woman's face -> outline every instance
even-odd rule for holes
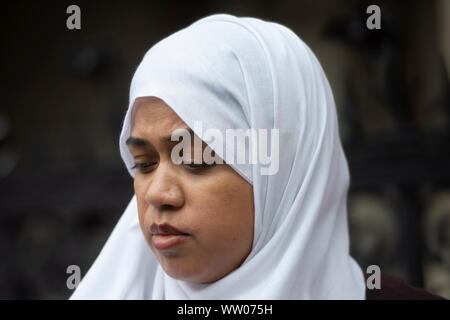
[[[171,160],[171,150],[179,141],[170,141],[171,133],[177,129],[189,129],[173,110],[159,98],[137,98],[133,108],[131,138],[127,143],[136,165],[134,187],[137,198],[140,225],[146,240],[167,274],[174,278],[195,283],[209,283],[218,280],[240,266],[252,249],[254,222],[253,187],[227,164],[195,165],[186,163],[176,164]],[[170,233],[163,225],[159,231],[151,226],[167,224],[177,229],[186,235],[168,236],[163,233]],[[194,158],[194,142],[192,144],[192,163]],[[202,151],[207,146],[203,142]]]

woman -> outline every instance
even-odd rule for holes
[[[339,137],[335,104],[328,81],[317,59],[308,46],[289,29],[281,25],[252,18],[240,18],[224,14],[217,14],[202,19],[157,43],[146,53],[131,82],[129,107],[126,114],[120,139],[121,156],[134,179],[135,194],[97,259],[74,293],[71,299],[364,299],[366,295],[364,273],[349,254],[346,199],[349,182],[349,172]],[[196,137],[181,149],[175,132],[192,133]],[[230,138],[229,132],[246,132],[255,131],[250,140]],[[246,154],[246,161],[235,161],[239,151]],[[208,153],[214,161],[204,161]]]

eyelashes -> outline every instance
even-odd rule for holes
[[[156,162],[145,162],[143,163],[136,163],[129,169],[135,169],[141,172],[142,173],[147,173],[153,170],[153,167],[158,163]],[[184,166],[190,171],[198,171],[212,167],[216,165],[216,163],[209,164],[205,163],[195,164],[197,163],[191,162],[189,163],[183,163]]]
[[[149,167],[151,167],[151,166],[156,164],[156,162],[147,162],[145,163],[136,163],[129,169],[145,169]]]

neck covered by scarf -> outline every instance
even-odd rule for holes
[[[96,260],[70,299],[365,299],[365,283],[362,270],[349,254],[349,239],[346,202],[349,183],[349,170],[339,137],[335,103],[329,83],[319,62],[308,46],[288,28],[279,24],[252,18],[241,18],[225,14],[216,14],[202,19],[158,42],[147,52],[135,73],[131,84],[129,107],[124,120],[120,141],[121,156],[129,169],[134,160],[125,143],[130,134],[131,109],[136,98],[151,96],[158,97],[169,105],[194,132],[194,122],[201,119],[204,129],[213,128],[225,133],[228,128],[279,130],[279,169],[276,174],[268,175],[261,174],[261,163],[229,165],[253,186],[255,209],[253,249],[242,265],[226,276],[211,284],[195,284],[172,278],[165,273],[147,244],[139,226],[136,197],[132,199]],[[213,150],[226,160],[222,150]]]

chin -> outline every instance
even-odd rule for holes
[[[199,276],[198,272],[199,268],[194,266],[187,265],[186,263],[183,263],[182,258],[171,257],[164,256],[159,261],[166,274],[175,279],[180,280],[192,282],[192,280],[197,279]]]
[[[175,279],[193,283],[204,284],[211,283],[216,280],[211,280],[206,277],[200,273],[201,267],[187,266],[182,266],[178,264],[174,264],[169,262],[163,262],[159,261],[164,270],[166,274]]]

